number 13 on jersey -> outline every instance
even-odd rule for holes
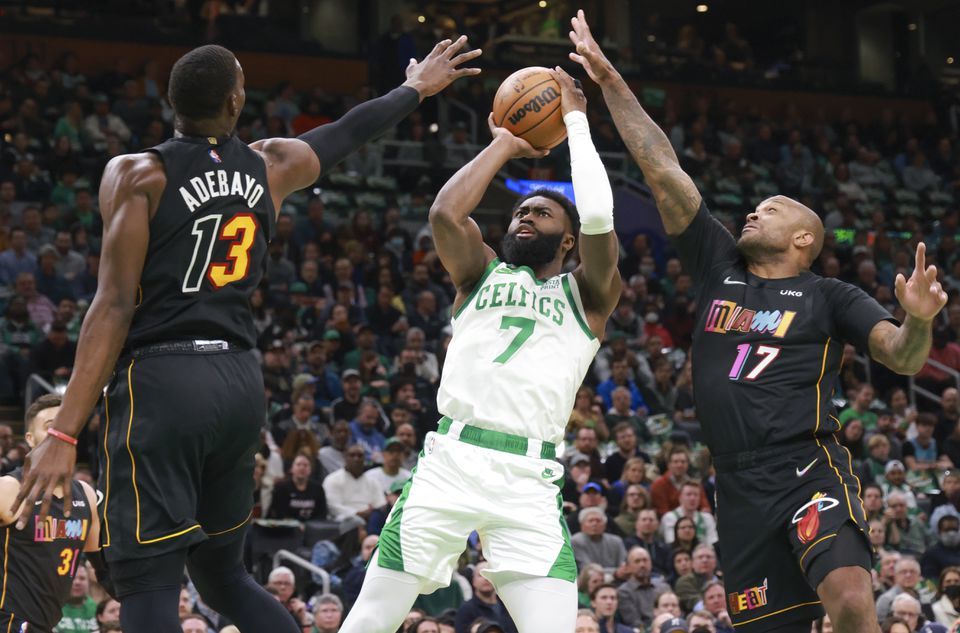
[[[220,229],[223,216],[218,214],[200,218],[195,221],[191,232],[195,239],[193,255],[181,290],[186,293],[199,291],[204,277],[208,278],[212,286],[217,289],[246,277],[250,268],[249,252],[254,243],[258,224],[253,213],[239,213],[231,217]],[[217,240],[231,240],[226,262],[211,262],[214,246]]]

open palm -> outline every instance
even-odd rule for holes
[[[925,245],[922,241],[917,245],[915,270],[908,280],[902,274],[898,274],[895,283],[895,289],[896,297],[909,316],[926,321],[932,320],[947,302],[947,295],[937,280],[937,268],[932,265],[926,268],[925,261]]]
[[[604,54],[592,34],[588,25],[583,10],[578,10],[577,16],[571,19],[571,25],[573,30],[569,32],[569,36],[577,51],[569,54],[570,59],[582,65],[591,79],[596,83],[601,84],[617,73],[613,66]]]

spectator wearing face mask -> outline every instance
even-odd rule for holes
[[[938,587],[938,600],[931,605],[935,621],[949,627],[960,618],[960,567],[946,567],[940,572]]]
[[[960,519],[953,516],[942,516],[937,525],[938,542],[925,551],[921,559],[922,576],[929,579],[938,578],[944,569],[953,566],[960,566]]]

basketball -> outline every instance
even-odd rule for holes
[[[494,99],[493,112],[494,123],[529,142],[535,149],[549,149],[555,147],[566,138],[566,129],[562,118],[560,86],[550,73],[547,68],[534,66],[519,70],[511,75],[500,85]]]

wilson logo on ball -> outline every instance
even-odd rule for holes
[[[515,125],[525,117],[528,112],[532,112],[539,113],[544,107],[561,97],[560,93],[552,87],[546,87],[540,94],[536,95],[519,108],[512,114],[508,118],[511,125]]]

